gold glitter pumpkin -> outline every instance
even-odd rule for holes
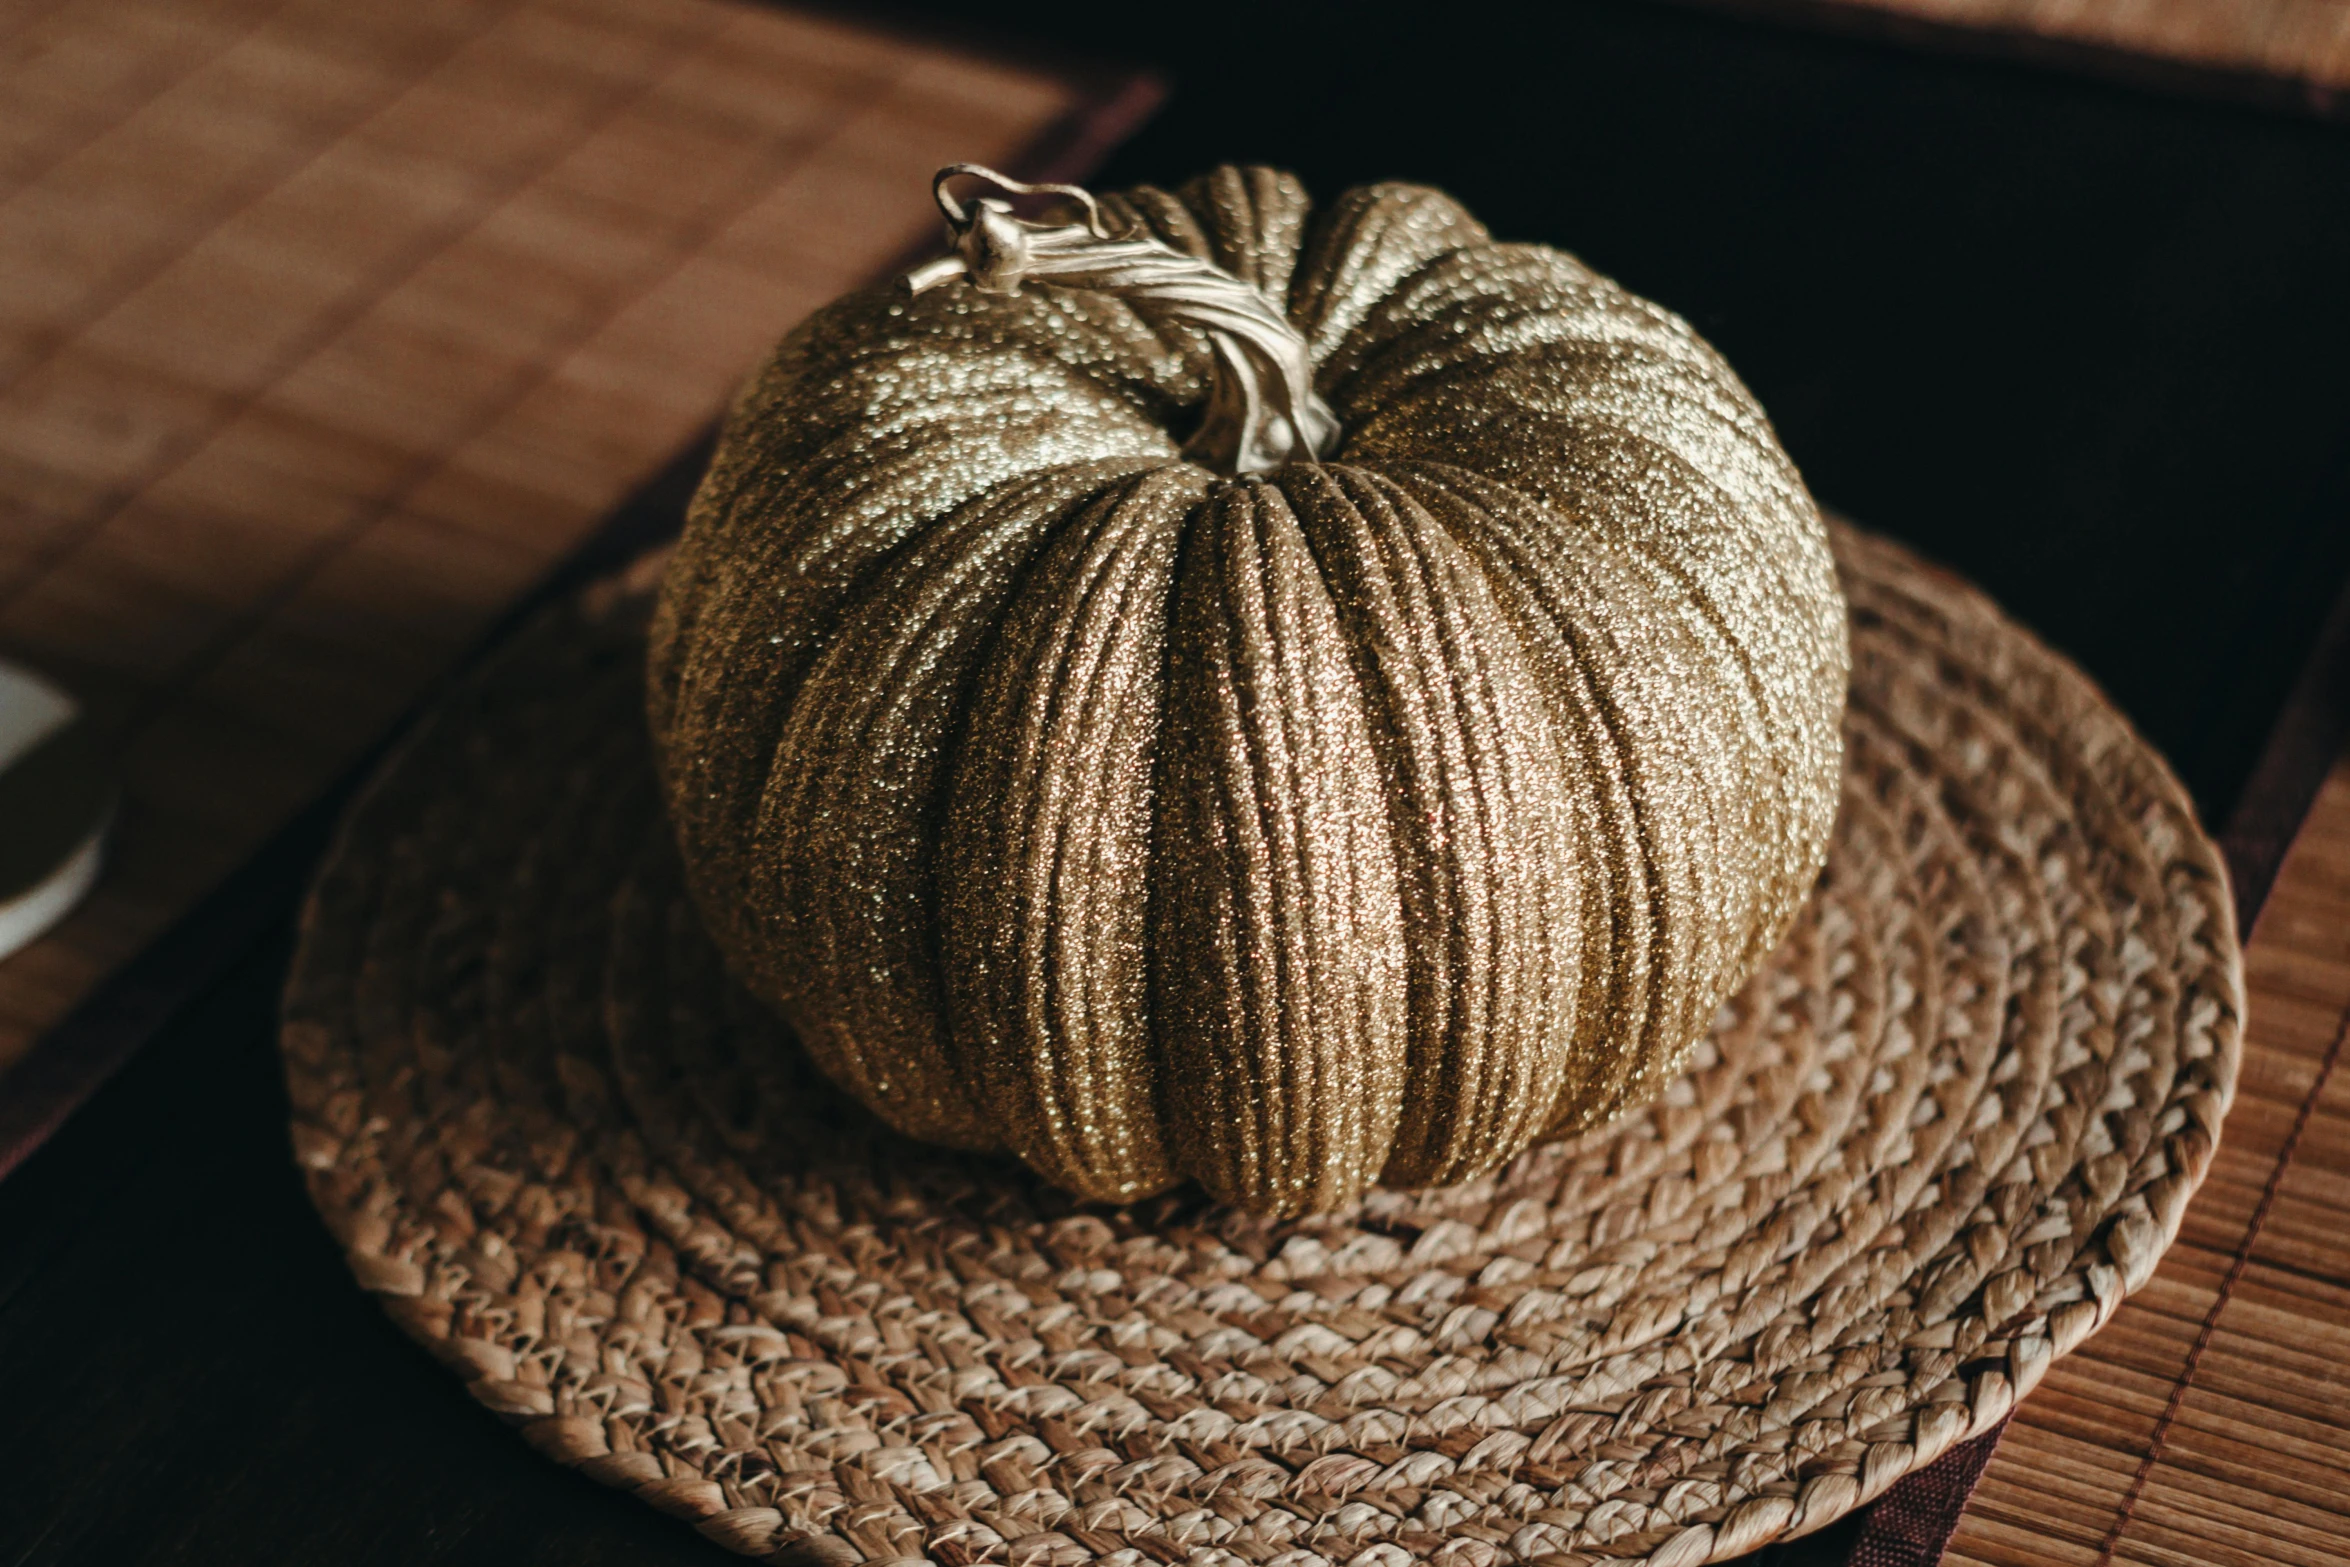
[[[741,980],[783,1012],[826,1074],[908,1135],[1018,1157],[1081,1196],[1128,1200],[1195,1178],[1216,1197],[1262,1213],[1329,1209],[1373,1184],[1449,1183],[1490,1171],[1541,1135],[1586,1127],[1654,1093],[1786,926],[1821,864],[1837,800],[1847,657],[1844,613],[1818,512],[1749,392],[1688,325],[1551,248],[1499,242],[1442,193],[1398,184],[1354,190],[1320,213],[1286,175],[1227,167],[1184,187],[1105,198],[1023,186],[970,169],[940,176],[955,256],[823,309],[785,341],[739,399],[667,576],[650,662],[650,707],[671,813],[696,901]],[[1002,195],[959,201],[964,179],[991,179]]]

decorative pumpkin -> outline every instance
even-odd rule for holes
[[[1551,248],[1499,243],[1446,195],[1401,184],[1356,189],[1317,215],[1293,178],[1253,167],[1101,200],[957,166],[937,183],[955,254],[820,311],[785,341],[739,399],[667,575],[650,662],[650,708],[670,810],[695,898],[742,981],[783,1011],[826,1074],[905,1134],[973,1150],[1006,1149],[1078,1195],[1124,1201],[1195,1179],[1217,1198],[1263,1213],[1329,1209],[1374,1184],[1450,1183],[1491,1170],[1541,1135],[1586,1127],[1654,1093],[1789,922],[1820,867],[1838,798],[1845,617],[1817,509],[1749,393],[1688,325]]]

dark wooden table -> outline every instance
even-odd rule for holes
[[[1175,179],[1221,157],[1277,157],[1322,191],[1396,174],[1446,184],[1504,234],[1557,242],[1691,317],[1749,377],[1823,500],[1968,572],[2096,675],[2176,763],[2210,822],[2239,824],[2250,893],[2330,755],[2339,703],[2307,684],[2297,749],[2269,743],[2350,570],[2350,131],[2326,123],[1990,62],[1943,58],[1654,4],[1284,7],[1192,0],[1179,10],[1056,0],[909,9],[921,26],[973,26],[1160,65],[1175,89],[1168,111],[1115,159],[1104,180]],[[326,820],[315,813],[78,1022],[87,1031],[156,1030],[140,1055],[0,1192],[0,1564],[725,1561],[670,1520],[545,1463],[480,1411],[350,1287],[287,1162],[271,1031],[293,889]],[[675,486],[631,524],[655,528]]]

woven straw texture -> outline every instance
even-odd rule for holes
[[[448,700],[357,805],[308,908],[283,1034],[299,1161],[361,1284],[544,1452],[681,1515],[731,1549],[803,1562],[1355,1564],[1718,1560],[1829,1522],[2002,1415],[2148,1276],[2209,1162],[2237,1069],[2242,982],[2220,866],[2173,779],[2084,679],[1966,588],[1848,530],[1835,543],[1853,614],[1854,683],[1840,824],[1819,889],[1784,946],[1724,1011],[1681,1082],[1633,1118],[1526,1152],[1492,1178],[1286,1223],[1242,1217],[1182,1191],[1127,1209],[1077,1206],[1010,1162],[929,1150],[895,1137],[800,1064],[778,1027],[728,983],[680,892],[638,718],[642,599],[622,585],[542,621]]]

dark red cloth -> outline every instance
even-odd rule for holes
[[[1849,1567],[1932,1567],[1939,1562],[2005,1428],[2005,1422],[1949,1451],[1927,1467],[1896,1482],[1870,1509],[1849,1559]]]

